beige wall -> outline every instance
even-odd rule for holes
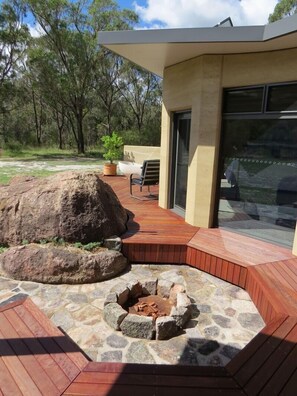
[[[204,227],[210,227],[213,220],[217,162],[218,161],[221,124],[221,103],[223,88],[267,83],[293,81],[297,81],[297,48],[288,50],[254,54],[228,55],[205,55],[176,65],[166,69],[164,73],[161,151],[160,192],[159,205],[165,208],[169,208],[169,195],[170,163],[172,124],[171,119],[174,111],[191,110],[192,114],[190,141],[190,158],[188,178],[187,200],[186,221],[194,225]]]
[[[137,163],[142,164],[144,160],[153,159],[160,159],[160,147],[152,146],[139,146],[125,145],[124,148],[124,160],[127,161],[132,161]]]

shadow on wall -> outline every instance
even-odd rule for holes
[[[142,164],[144,160],[153,159],[160,159],[160,147],[152,146],[139,146],[125,145],[124,148],[124,160],[126,161],[130,161]]]

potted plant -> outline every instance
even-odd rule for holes
[[[107,160],[109,160],[109,163],[104,164],[103,174],[108,176],[115,175],[116,175],[117,163],[116,165],[113,161],[121,158],[122,154],[123,139],[115,132],[113,132],[112,135],[108,135],[104,136],[101,138],[105,152],[102,156]]]

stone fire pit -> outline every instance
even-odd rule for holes
[[[114,330],[121,330],[124,335],[131,337],[138,338],[164,340],[172,337],[178,334],[191,317],[191,310],[190,312],[191,301],[186,292],[185,288],[180,284],[176,284],[170,281],[153,279],[149,279],[141,283],[137,281],[118,287],[116,291],[108,295],[104,303],[104,319]]]

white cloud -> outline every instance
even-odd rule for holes
[[[35,24],[33,27],[31,24],[28,24],[29,31],[31,36],[35,38],[44,35],[44,31],[43,30],[39,24]]]
[[[269,14],[273,12],[274,8],[278,0],[147,0],[145,5],[139,5],[136,0],[134,3],[135,10],[139,15],[143,23],[150,28],[157,25],[167,28],[188,27],[212,27],[226,18],[230,16],[235,26],[252,25],[262,25],[268,22]]]

